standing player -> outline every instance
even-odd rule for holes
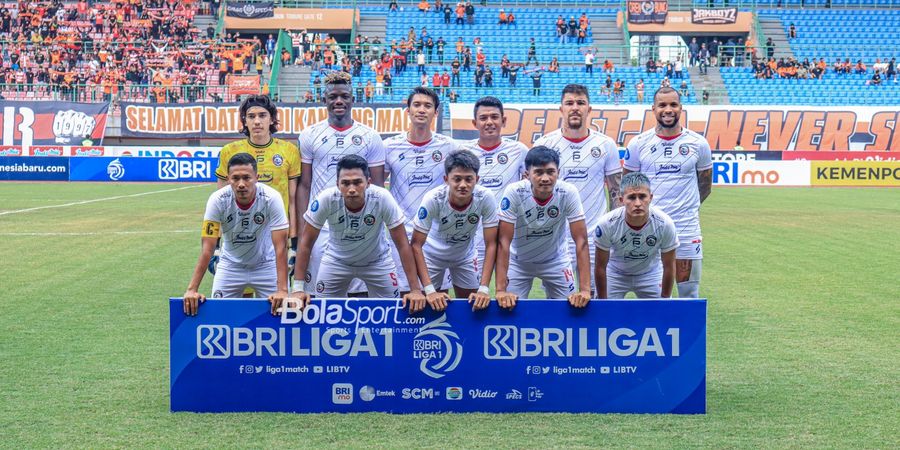
[[[202,248],[189,285],[184,295],[184,313],[195,316],[199,303],[205,302],[205,297],[197,292],[220,236],[223,242],[221,259],[214,278],[212,289],[214,298],[238,298],[246,287],[254,289],[259,295],[268,297],[274,314],[282,299],[287,296],[287,265],[286,250],[289,225],[280,196],[276,190],[263,184],[257,184],[258,174],[256,160],[247,153],[239,153],[228,159],[228,186],[219,189],[211,195],[207,203],[202,230]]]
[[[639,171],[624,176],[621,185],[623,207],[618,208],[604,215],[595,231],[596,260],[595,279],[599,298],[622,299],[629,292],[634,292],[638,298],[671,298],[675,272],[675,250],[679,244],[674,223],[669,216],[651,204],[652,198],[649,179]]]
[[[578,191],[585,210],[585,221],[588,229],[594,231],[599,224],[601,217],[610,210],[610,205],[618,207],[619,196],[618,192],[622,170],[617,146],[611,138],[590,128],[589,119],[591,108],[588,90],[585,86],[577,84],[569,84],[562,89],[560,110],[563,122],[563,127],[541,137],[535,142],[535,146],[542,145],[557,151],[560,157],[559,175],[561,180],[573,184]],[[575,241],[570,237],[568,243],[570,258],[575,259]],[[591,253],[591,267],[595,266],[594,254]]]
[[[390,192],[400,206],[406,218],[405,228],[408,240],[413,236],[413,219],[426,193],[440,185],[444,171],[444,161],[448,155],[457,149],[456,143],[449,137],[439,134],[433,134],[431,128],[440,105],[439,97],[434,91],[426,87],[415,87],[407,98],[407,112],[410,122],[410,129],[408,133],[393,136],[385,141],[386,153],[385,171],[390,174]],[[409,285],[405,275],[401,273],[399,277],[400,292],[409,292]],[[400,265],[400,257],[396,247],[391,248],[396,267]]]
[[[542,280],[548,298],[566,298],[573,307],[585,307],[590,298],[590,273],[589,252],[584,214],[578,191],[572,184],[558,180],[559,156],[555,151],[543,146],[538,146],[531,149],[526,156],[527,179],[511,184],[505,191],[500,203],[497,259],[496,270],[496,297],[500,306],[506,308],[515,307],[518,297],[527,298],[535,277]],[[566,243],[567,224],[576,245],[576,250],[579,290],[575,290],[575,280]]]
[[[325,77],[324,99],[328,115],[327,119],[303,130],[299,137],[299,147],[302,167],[297,198],[297,211],[305,213],[312,198],[313,201],[323,189],[333,186],[337,183],[336,168],[337,163],[343,156],[352,154],[361,156],[367,161],[373,184],[383,187],[385,151],[380,135],[373,129],[352,119],[351,112],[353,104],[352,81],[349,75],[344,72],[332,72]],[[317,245],[313,248],[305,279],[308,292],[316,286],[316,276],[329,232],[327,223],[321,231],[326,237],[317,241]],[[298,236],[302,235],[305,220],[298,220]],[[360,284],[351,286],[351,292],[355,294],[359,292]]]
[[[699,216],[700,204],[711,194],[712,180],[711,148],[705,138],[690,130],[683,128],[680,122],[682,108],[679,92],[669,87],[662,87],[654,93],[652,110],[657,122],[655,129],[645,131],[633,139],[628,145],[624,164],[626,173],[636,171],[646,174],[650,180],[656,206],[670,216],[676,225],[680,244],[676,252],[676,278],[679,298],[698,298],[702,266],[702,239]]]
[[[436,310],[444,310],[448,296],[435,290],[446,290],[450,287],[440,284],[435,288],[432,284],[432,279],[441,284],[446,272],[450,273],[456,297],[468,298],[474,309],[484,309],[490,304],[489,286],[496,256],[496,239],[498,222],[496,201],[490,191],[478,184],[479,160],[467,150],[459,150],[447,156],[444,165],[445,171],[444,184],[427,193],[416,216],[412,244],[420,279],[424,285],[429,305]],[[480,267],[477,263],[473,236],[480,227],[486,237],[485,265]]]
[[[478,130],[479,138],[464,144],[460,147],[470,151],[478,157],[480,165],[479,176],[479,185],[489,190],[495,199],[500,199],[507,186],[522,179],[525,171],[524,161],[528,148],[519,141],[502,138],[502,131],[506,124],[506,118],[502,102],[495,97],[487,96],[481,98],[475,103],[473,125]],[[486,267],[485,250],[487,246],[481,229],[477,229],[475,236],[475,246],[478,256],[479,267]]]
[[[315,289],[317,294],[326,298],[346,297],[352,279],[362,279],[372,297],[395,298],[400,296],[397,284],[396,269],[390,256],[384,231],[386,226],[401,255],[402,269],[407,275],[411,285],[411,293],[404,296],[404,302],[410,301],[410,312],[415,312],[424,308],[425,298],[421,292],[416,273],[416,266],[403,226],[404,220],[403,213],[388,191],[378,186],[370,186],[368,165],[363,157],[356,155],[346,155],[336,163],[337,185],[321,190],[304,215],[305,226],[301,239],[292,291],[297,293],[303,305],[309,299],[303,282],[295,277],[305,272],[310,261],[312,249],[326,223],[330,226],[327,251],[322,257]]]
[[[296,146],[291,143],[271,136],[277,131],[278,123],[277,110],[273,102],[266,95],[251,95],[240,104],[239,113],[242,134],[246,135],[247,139],[237,141],[224,145],[219,154],[219,162],[215,173],[217,178],[217,189],[229,185],[227,165],[233,155],[246,152],[256,159],[260,181],[277,190],[281,197],[290,222],[291,251],[295,251],[297,243],[295,229],[297,222],[295,203],[297,181],[300,176],[300,162]],[[218,260],[218,256],[214,256],[210,269],[213,274]]]

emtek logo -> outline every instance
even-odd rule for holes
[[[332,386],[332,402],[335,404],[353,404],[353,385],[348,383],[334,383]]]
[[[223,325],[202,325],[197,328],[197,356],[201,359],[225,359],[229,357],[231,353],[231,338],[230,327]]]
[[[160,159],[158,162],[158,176],[160,180],[172,180],[197,178],[206,179],[210,178],[211,168],[209,161],[194,161],[179,159]]]
[[[518,335],[516,326],[487,326],[484,330],[484,356],[488,359],[515,359],[518,353]]]

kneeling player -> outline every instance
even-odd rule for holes
[[[214,192],[208,200],[203,224],[201,253],[188,288],[184,295],[184,313],[196,316],[198,305],[206,299],[197,291],[215,249],[218,238],[222,237],[222,252],[213,283],[213,298],[240,298],[245,288],[254,288],[259,296],[267,296],[272,304],[273,315],[287,293],[287,262],[286,251],[289,224],[280,194],[274,189],[257,181],[258,177],[256,159],[246,153],[239,153],[228,159],[228,185]]]
[[[367,284],[369,296],[376,298],[395,298],[400,295],[394,263],[384,233],[385,225],[400,253],[403,269],[410,281],[411,291],[403,300],[411,303],[411,313],[424,308],[425,298],[420,289],[415,264],[403,224],[404,217],[396,202],[387,190],[370,184],[368,162],[358,155],[346,155],[339,160],[336,167],[337,186],[324,189],[310,205],[303,217],[308,226],[303,227],[295,274],[306,274],[313,246],[326,222],[330,230],[329,238],[319,267],[315,290],[318,296],[326,298],[346,297],[350,282],[356,277]],[[294,279],[292,290],[305,306],[309,298],[303,280]]]
[[[452,152],[444,162],[445,184],[426,193],[415,220],[412,245],[420,278],[425,286],[428,304],[434,309],[439,311],[446,308],[448,286],[433,286],[431,280],[441,282],[449,270],[456,296],[460,298],[468,298],[474,309],[486,308],[490,301],[488,286],[492,275],[496,253],[497,216],[495,199],[488,189],[478,185],[479,160],[474,154],[466,150]],[[480,221],[485,237],[485,264],[479,274],[474,238]]]
[[[573,185],[558,179],[559,155],[552,149],[542,146],[536,146],[527,153],[525,160],[527,179],[508,185],[500,202],[497,262],[496,298],[501,307],[510,308],[515,306],[518,297],[527,298],[535,277],[540,278],[545,286],[547,298],[567,298],[571,306],[585,307],[590,299],[590,273],[589,252],[584,213],[579,193]],[[566,241],[566,226],[567,222],[576,247],[579,291],[575,291],[575,282]]]
[[[676,248],[680,245],[673,220],[659,209],[651,206],[652,196],[649,179],[642,173],[634,172],[625,175],[620,183],[621,203],[625,205],[604,215],[595,231],[596,260],[595,279],[599,298],[622,299],[629,292],[634,292],[638,298],[667,298],[671,296],[675,273]]]

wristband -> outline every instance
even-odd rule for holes
[[[425,294],[428,295],[432,294],[436,292],[436,290],[433,285],[434,284],[430,284],[426,286],[425,285],[424,290]]]
[[[294,279],[292,285],[292,292],[298,292],[305,291],[305,282],[301,280]]]
[[[482,285],[478,288],[477,293],[488,295],[490,291],[488,286]]]

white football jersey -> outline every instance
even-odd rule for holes
[[[444,162],[447,156],[458,148],[456,143],[451,138],[436,133],[429,142],[419,144],[410,142],[405,133],[388,138],[385,142],[386,152],[385,171],[390,173],[390,191],[398,203],[406,218],[406,229],[409,236],[413,229],[413,219],[426,193],[444,183],[443,178],[445,173]]]
[[[370,167],[383,166],[385,161],[385,147],[379,134],[373,129],[361,123],[354,121],[350,127],[342,130],[333,127],[325,120],[303,130],[299,135],[298,142],[302,163],[312,164],[312,176],[310,192],[310,203],[324,189],[336,186],[337,182],[336,164],[344,156],[351,154],[359,155],[366,159]]]
[[[484,148],[479,145],[477,139],[463,143],[460,147],[470,151],[478,157],[480,163],[479,178],[479,185],[490,190],[495,199],[502,197],[505,188],[512,183],[522,180],[525,169],[524,162],[528,147],[516,140],[502,139],[498,146],[491,148]]]
[[[584,211],[578,192],[574,186],[563,181],[557,181],[551,198],[543,202],[538,202],[534,197],[530,180],[525,179],[508,186],[500,203],[499,220],[515,224],[515,233],[510,250],[511,258],[518,262],[543,263],[562,261],[570,262],[566,241],[568,234],[568,223],[584,220]]]
[[[427,192],[414,220],[415,230],[427,234],[426,253],[437,255],[444,259],[467,256],[474,248],[474,234],[480,229],[498,226],[496,201],[490,191],[481,186],[474,186],[472,202],[465,208],[460,210],[451,205],[449,199],[449,186],[445,184]]]
[[[652,128],[640,134],[631,141],[627,148],[624,165],[629,171],[640,171],[650,179],[654,205],[669,215],[676,225],[679,237],[683,243],[701,237],[699,214],[700,200],[697,172],[712,168],[710,147],[706,139],[697,133],[685,128],[679,136],[672,139],[659,138]]]
[[[360,211],[350,211],[345,205],[340,190],[336,186],[324,189],[311,204],[309,209],[304,215],[304,219],[318,230],[328,224],[330,232],[326,250],[323,257],[344,263],[350,266],[363,267],[382,261],[386,258],[391,258],[385,228],[392,229],[404,223],[403,213],[389,192],[383,188],[370,184],[365,193],[365,204]]]
[[[605,183],[606,176],[613,175],[622,171],[617,145],[610,137],[591,129],[583,140],[573,141],[563,136],[562,130],[558,129],[539,138],[534,145],[542,145],[557,151],[560,157],[559,179],[575,186],[580,195],[585,212],[587,230],[595,229],[603,215],[609,210],[608,193]]]
[[[210,236],[221,235],[222,248],[220,260],[235,264],[254,266],[275,260],[274,246],[271,237],[271,231],[287,229],[289,225],[281,196],[278,191],[262,183],[256,183],[256,196],[252,204],[245,209],[236,203],[233,188],[229,185],[217,190],[209,198],[204,216],[204,236]]]
[[[618,208],[604,215],[599,226],[595,228],[594,243],[596,247],[610,252],[609,262],[606,269],[625,275],[640,275],[657,270],[661,263],[661,253],[671,251],[678,247],[679,243],[674,223],[671,218],[655,206],[651,206],[649,219],[641,229],[636,230],[627,224],[626,220],[625,207]]]

